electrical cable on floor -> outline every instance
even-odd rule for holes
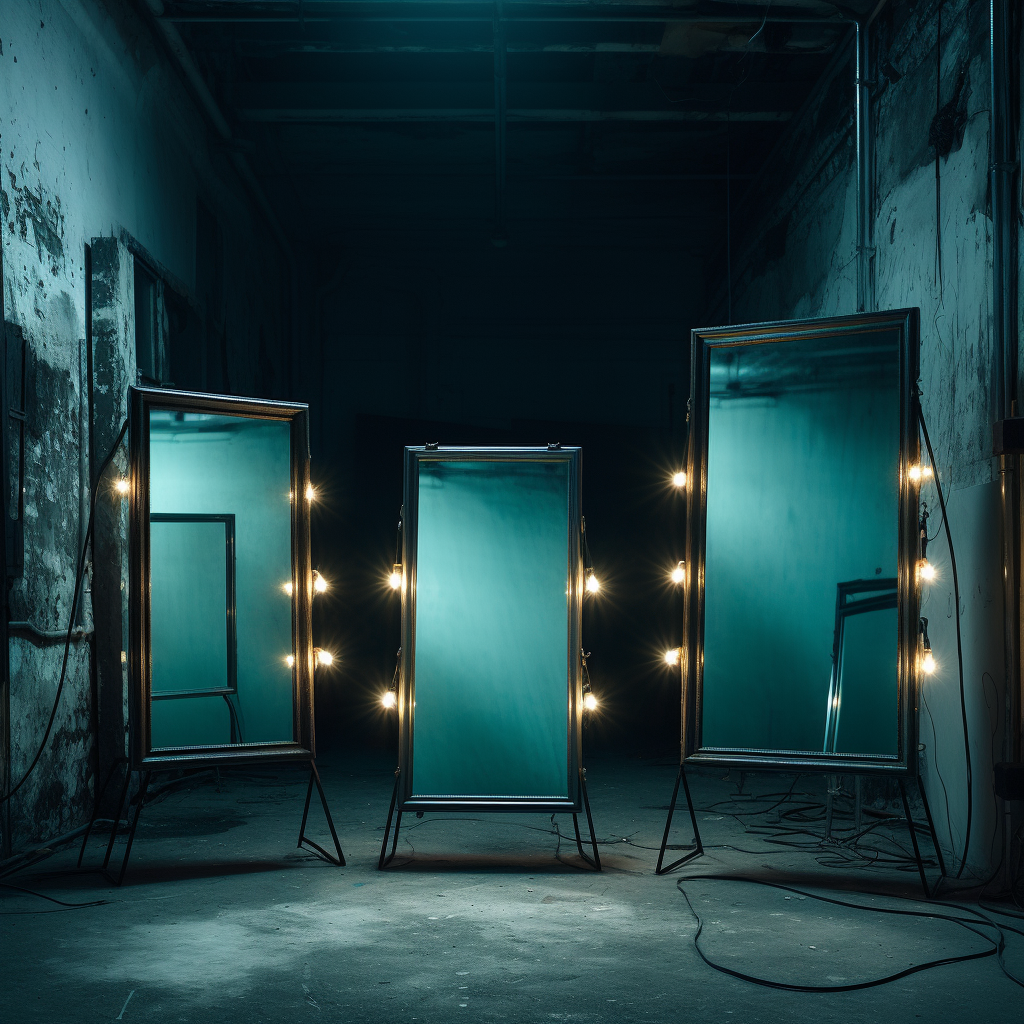
[[[972,919],[926,911],[867,906],[820,895],[778,883],[743,875],[709,875],[701,874],[679,879],[676,884],[697,924],[693,942],[696,951],[704,963],[721,973],[764,987],[789,991],[812,993],[835,993],[861,990],[880,986],[914,974],[942,966],[995,956],[1004,974],[1017,985],[1024,987],[1024,982],[1013,975],[1003,963],[1002,955],[1005,944],[1004,929],[1020,934],[1024,932],[998,924],[971,908],[948,903],[928,904],[949,907],[974,915]],[[682,884],[694,880],[739,882],[770,887],[829,904],[845,908],[889,915],[944,920],[954,923],[990,942],[990,948],[978,952],[937,959],[913,966],[885,977],[857,983],[821,986],[792,984],[753,976],[713,961],[701,948],[699,941],[703,928],[703,921]],[[993,928],[999,937],[996,941],[972,925]],[[907,898],[881,893],[863,893],[863,895],[902,900]]]
[[[955,617],[959,679],[959,691],[963,728],[967,782],[967,816],[964,843],[960,864],[955,877],[960,879],[966,866],[970,844],[973,810],[972,760],[970,746],[968,719],[966,707],[960,601],[956,558],[945,501],[935,467],[937,466],[920,400],[918,406],[918,417],[933,471],[942,519],[950,555],[955,607]]]
[[[28,888],[10,883],[0,882],[0,887],[16,891],[43,899],[58,905],[65,909],[84,909],[106,905],[115,901],[105,900],[100,900],[81,903],[69,903]],[[11,912],[0,912],[6,916]]]
[[[110,451],[99,467],[92,490],[87,528],[78,564],[61,669],[53,705],[47,726],[34,758],[16,785],[0,797],[0,804],[9,801],[25,783],[38,763],[45,748],[54,725],[63,689],[65,684],[72,636],[77,612],[79,597],[84,577],[86,559],[93,531],[93,520],[100,483],[106,470],[112,461],[124,438],[128,427],[128,421],[125,420]]]

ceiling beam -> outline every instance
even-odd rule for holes
[[[729,99],[734,109],[721,101],[725,86],[709,82],[668,87],[648,82],[512,82],[508,84],[507,116],[510,122],[635,121],[660,122],[728,121],[735,122],[778,122],[788,120],[803,98],[801,87],[786,83],[755,83]],[[237,83],[232,90],[233,106],[242,120],[264,122],[319,123],[448,121],[471,122],[494,122],[493,85],[487,81],[451,82],[382,81],[378,82],[258,82]]]

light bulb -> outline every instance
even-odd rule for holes
[[[333,665],[333,655],[328,651],[317,647],[316,652],[317,661],[320,665],[327,666]]]
[[[397,590],[401,588],[402,584],[402,567],[401,563],[394,563],[392,571],[388,578],[389,585],[392,589]]]
[[[908,474],[910,480],[916,482],[920,481],[922,477],[922,470],[920,464],[914,464],[909,467]]]
[[[294,667],[295,659],[293,655],[289,654],[284,659],[287,666],[290,668]]]
[[[687,476],[685,472],[679,471],[672,476],[672,483],[675,487],[680,488],[685,487],[687,480]]]
[[[314,570],[313,573],[313,588],[315,592],[321,594],[326,592],[328,588],[327,582],[318,571]]]
[[[307,501],[313,501],[316,496],[316,492],[312,484],[308,484],[305,491],[305,496]]]
[[[589,692],[584,695],[583,703],[586,710],[591,711],[596,711],[598,704],[596,697],[592,692]]]
[[[936,568],[926,559],[922,559],[918,565],[918,574],[920,579],[928,581],[933,581],[936,577]]]
[[[600,584],[592,569],[587,571],[586,588],[589,593],[597,593],[600,589]]]
[[[932,674],[936,670],[937,664],[930,649],[926,649],[921,660],[921,669],[927,674]]]
[[[288,596],[292,596],[294,591],[293,584],[290,580],[282,585],[282,589]]]
[[[671,581],[678,584],[684,582],[685,578],[685,565],[683,561],[679,561],[677,565],[671,574]]]
[[[121,477],[116,480],[114,487],[118,493],[123,496],[128,494],[130,489],[130,483],[128,479],[124,477]]]
[[[665,663],[671,666],[675,666],[679,663],[680,653],[680,648],[674,648],[665,652],[664,657]]]
[[[383,694],[381,701],[383,706],[388,709],[393,708],[397,705],[397,697],[394,691],[389,690]]]

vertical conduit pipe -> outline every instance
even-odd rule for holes
[[[495,206],[493,244],[500,247],[507,243],[507,231],[506,148],[507,105],[506,100],[507,77],[506,72],[506,33],[501,0],[496,0],[494,5],[493,22],[494,102],[495,134]]]
[[[1018,328],[1017,324],[1015,175],[1016,171],[1013,114],[1013,46],[1011,9],[1007,0],[989,0],[990,29],[989,54],[991,127],[990,132],[990,184],[992,217],[993,337],[996,389],[996,418],[1004,418],[1016,414]],[[1021,759],[1022,706],[1020,679],[1019,455],[1000,455],[1002,515],[1005,668],[1007,691],[1007,711],[1005,755],[1009,761]]]
[[[872,147],[870,113],[870,67],[868,19],[858,19],[855,23],[855,77],[855,123],[857,178],[857,310],[861,312],[874,310],[874,249],[872,245]]]

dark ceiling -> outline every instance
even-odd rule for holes
[[[734,204],[768,158],[830,62],[850,46],[852,17],[869,11],[873,0],[840,6],[818,1],[738,3],[727,0],[685,0],[669,5],[629,3],[561,3],[308,0],[163,0],[161,18],[176,27],[293,239],[303,243],[388,222],[421,231],[438,224],[489,231],[498,239],[523,220],[549,226],[572,220],[650,224],[655,245],[659,228],[677,231],[681,219],[699,232],[725,209],[727,177]]]

